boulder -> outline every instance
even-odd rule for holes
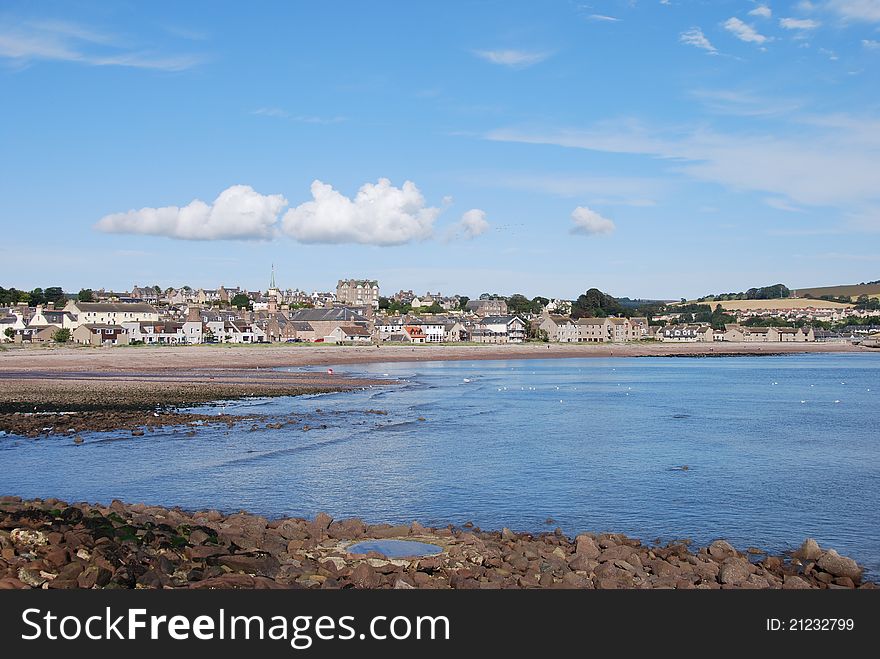
[[[371,567],[365,563],[360,563],[349,575],[349,581],[354,585],[359,588],[373,589],[378,587],[381,581],[379,574]]]
[[[818,561],[819,568],[837,577],[848,577],[855,582],[859,581],[863,571],[853,559],[839,555],[836,551],[832,549],[824,553]]]
[[[749,561],[735,557],[725,558],[721,565],[719,573],[719,579],[723,584],[732,585],[738,585],[748,580],[751,573]]]
[[[600,553],[600,550],[594,539],[590,535],[583,534],[576,537],[576,554],[580,555],[588,559],[597,559]]]
[[[233,555],[220,556],[215,559],[216,564],[226,567],[233,571],[246,573],[251,575],[268,577],[274,579],[278,574],[280,567],[279,561],[271,555],[262,554],[250,555],[237,554]]]
[[[810,589],[813,587],[806,580],[801,577],[794,575],[785,575],[782,589]]]
[[[794,552],[794,556],[804,561],[814,561],[819,559],[823,553],[817,542],[811,538],[807,538],[798,550]]]
[[[716,540],[709,545],[708,550],[709,555],[717,559],[722,560],[725,558],[736,555],[736,551],[734,547],[724,540]]]

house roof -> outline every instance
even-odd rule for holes
[[[364,328],[359,326],[340,326],[339,328],[345,335],[350,336],[370,336],[370,332]]]
[[[606,318],[595,318],[591,317],[589,318],[580,318],[576,321],[578,325],[603,325],[610,319]]]
[[[126,330],[121,326],[113,324],[84,324],[80,327],[84,327],[90,330],[98,330],[111,329],[115,330],[119,332],[123,332]]]
[[[367,319],[353,310],[347,307],[336,307],[329,309],[301,309],[291,313],[289,316],[290,320],[295,321],[320,322],[321,321],[338,322],[342,321],[355,322],[366,322]]]

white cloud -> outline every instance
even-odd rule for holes
[[[492,63],[512,67],[526,67],[540,62],[546,59],[551,54],[546,52],[528,51],[510,49],[506,50],[480,50],[474,51],[475,55]]]
[[[880,22],[880,0],[829,0],[826,4],[827,8],[833,11],[845,19],[858,20],[869,22]]]
[[[8,59],[20,64],[27,64],[34,61],[66,61],[95,66],[114,66],[171,71],[180,71],[196,65],[203,59],[195,55],[172,55],[133,49],[121,39],[74,23],[59,21],[42,22],[19,22],[13,28],[0,23],[0,58]]]
[[[571,217],[575,225],[571,230],[572,234],[593,235],[611,234],[615,229],[615,225],[613,221],[604,217],[596,211],[584,206],[579,206],[572,212]]]
[[[596,14],[592,14],[587,17],[587,20],[601,22],[618,22],[622,19],[606,15]]]
[[[782,28],[790,30],[810,30],[815,29],[821,26],[820,22],[810,19],[781,18],[779,23]]]
[[[768,41],[767,37],[757,32],[754,28],[735,17],[730,17],[723,25],[726,30],[742,41],[747,42],[762,44]]]
[[[401,188],[394,187],[388,179],[381,178],[376,184],[366,183],[359,190],[354,199],[345,196],[328,184],[315,180],[310,187],[313,199],[287,211],[283,219],[283,230],[298,241],[305,243],[353,243],[379,245],[397,245],[429,238],[441,209],[426,206],[425,199],[414,183],[406,181]]]
[[[694,27],[687,31],[681,33],[679,39],[681,43],[703,49],[713,55],[717,55],[717,50],[703,33],[699,27]]]
[[[750,15],[765,18],[770,18],[772,15],[772,10],[768,6],[764,5],[760,5],[747,13]]]
[[[282,195],[261,195],[248,185],[235,185],[223,190],[211,205],[197,199],[183,207],[171,206],[156,208],[145,208],[105,216],[94,226],[97,230],[108,233],[139,234],[194,240],[236,239],[240,240],[267,239],[274,235],[278,215],[288,203]]]
[[[490,227],[489,223],[486,219],[486,213],[480,209],[472,209],[465,212],[462,216],[458,224],[458,228],[465,238],[471,239],[481,235],[488,231]]]
[[[876,50],[880,49],[880,41],[865,39],[861,41],[863,47],[870,50]]]

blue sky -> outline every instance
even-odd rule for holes
[[[798,287],[880,279],[880,0],[817,0],[813,2],[685,1],[404,3],[15,2],[0,7],[0,260],[2,285],[129,288],[134,284],[266,287],[272,262],[281,286],[329,291],[340,277],[377,277],[387,294],[403,288],[475,295],[485,291],[573,297],[592,285],[619,296],[686,297],[779,282]]]

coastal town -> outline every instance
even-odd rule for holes
[[[383,297],[378,281],[369,279],[339,279],[335,291],[311,292],[277,286],[273,265],[268,288],[256,291],[221,285],[215,289],[184,287],[134,286],[128,291],[82,289],[78,294],[67,294],[59,287],[24,292],[4,288],[5,305],[0,307],[0,342],[24,345],[63,344],[90,346],[301,343],[319,343],[344,345],[421,344],[514,344],[528,342],[595,344],[654,341],[676,343],[781,343],[826,342],[875,343],[880,335],[880,315],[875,298],[823,300],[810,297],[781,299],[752,300],[750,304],[707,301],[638,301],[625,307],[616,300],[594,289],[587,292],[600,302],[589,308],[580,300],[482,294],[478,298],[429,292],[420,295],[406,289]]]

